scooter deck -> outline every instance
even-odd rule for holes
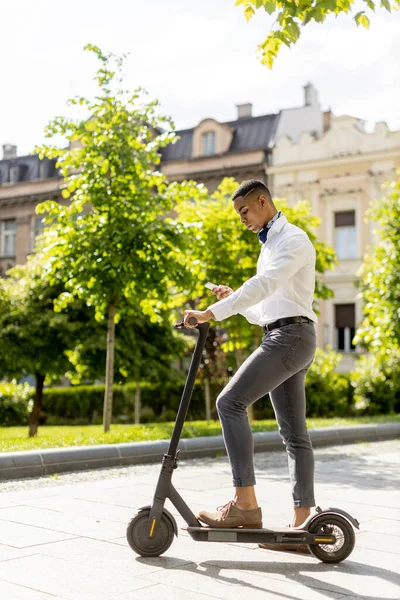
[[[318,543],[333,544],[337,541],[335,535],[325,535],[309,533],[307,530],[287,528],[272,529],[256,528],[247,529],[245,528],[225,528],[193,527],[188,526],[181,529],[186,530],[195,541],[224,542],[253,543],[306,544],[314,544]]]

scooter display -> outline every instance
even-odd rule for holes
[[[186,529],[193,540],[202,542],[243,543],[257,544],[262,543],[272,544],[307,545],[312,555],[324,563],[339,563],[348,557],[354,549],[355,541],[354,527],[359,529],[359,521],[343,510],[331,507],[323,509],[316,507],[315,514],[310,515],[300,528],[271,528],[249,529],[240,527],[234,528],[212,528],[201,524],[172,484],[173,471],[178,467],[179,453],[178,445],[189,407],[196,377],[209,329],[209,323],[198,324],[192,316],[190,323],[198,332],[198,336],[184,388],[167,454],[163,456],[161,470],[156,487],[152,504],[139,508],[127,527],[127,540],[133,551],[143,557],[157,557],[166,552],[178,534],[178,529],[175,517],[164,506],[166,499],[170,500],[184,520],[188,525]],[[184,329],[184,322],[176,324],[175,328]]]

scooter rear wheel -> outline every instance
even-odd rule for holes
[[[127,528],[127,541],[134,552],[144,557],[154,557],[159,556],[166,552],[171,545],[174,538],[174,527],[169,517],[164,512],[157,526],[155,537],[148,538],[148,521],[150,513],[150,509],[145,509],[137,514],[130,522]]]
[[[318,517],[312,522],[308,530],[311,533],[321,535],[335,535],[336,539],[336,544],[310,544],[309,547],[311,553],[320,560],[326,563],[339,563],[348,557],[354,549],[355,543],[355,536],[354,531],[350,523],[344,518],[338,515],[325,514]]]

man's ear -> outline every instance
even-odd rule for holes
[[[266,196],[262,194],[261,194],[258,199],[260,204],[263,208],[268,204],[268,200]]]

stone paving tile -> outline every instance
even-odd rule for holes
[[[104,569],[119,577],[131,576],[132,574],[136,577],[155,571],[169,569],[187,564],[193,560],[175,552],[171,548],[162,556],[149,559],[144,559],[134,554],[124,536],[124,544],[119,545],[86,538],[79,538],[65,542],[48,544],[39,547],[36,552],[46,557],[51,557],[91,567]]]
[[[366,521],[363,530],[371,532],[376,532],[393,536],[400,536],[400,521],[391,519],[385,519],[377,518]]]
[[[147,576],[142,576],[142,579],[146,579],[175,588],[203,593],[212,597],[224,600],[236,600],[241,597],[250,597],[254,600],[270,600],[287,599],[310,600],[337,599],[344,593],[335,593],[326,589],[319,589],[295,582],[290,582],[267,577],[260,575],[257,570],[263,568],[263,563],[252,563],[251,571],[243,569],[242,562],[226,561],[224,566],[216,566],[206,561],[197,564],[186,566],[166,572],[157,571]]]
[[[6,508],[18,505],[24,504],[24,500],[30,500],[44,498],[50,495],[48,489],[30,490],[32,491],[24,490],[26,491],[7,492],[3,493],[2,484],[0,484],[0,508]],[[25,480],[25,485],[29,485],[30,479]]]
[[[142,589],[138,592],[134,591],[113,597],[111,600],[164,600],[168,599],[179,600],[206,600],[211,598],[211,596],[200,593],[180,589],[164,585],[156,585],[158,584]]]
[[[0,580],[0,597],[4,600],[58,600],[54,595],[50,595],[45,593],[22,586],[6,582]]]
[[[356,539],[357,547],[385,552],[393,553],[399,555],[400,553],[400,537],[398,536],[374,532],[363,531],[358,534]]]
[[[297,583],[314,590],[325,590],[339,595],[360,593],[362,590],[368,596],[372,584],[379,591],[382,598],[397,598],[400,592],[400,576],[395,574],[398,563],[398,556],[394,554],[374,552],[369,561],[364,550],[357,548],[345,562],[333,566],[317,562],[312,556],[262,550],[255,545],[226,544],[222,547],[218,544],[197,543],[188,538],[178,538],[167,552],[166,557],[189,557],[201,569],[212,566],[225,570],[245,572],[250,576],[255,573],[256,575],[286,582]],[[151,564],[152,559],[136,558],[139,562]]]
[[[144,491],[141,486],[133,484],[117,490],[110,489],[106,489],[100,494],[95,490],[88,487],[82,488],[75,486],[74,490],[67,491],[64,495],[66,497],[72,497],[78,500],[85,500],[93,502],[108,503],[118,506],[129,508],[133,508],[148,504],[153,499],[156,481],[154,479],[154,485],[148,485],[148,491]]]
[[[0,544],[0,562],[33,554],[35,552],[28,548],[22,549],[13,548],[13,547],[2,544]],[[2,534],[2,530],[0,534]]]
[[[132,508],[116,506],[112,504],[108,504],[101,502],[91,502],[87,500],[79,499],[58,495],[56,496],[48,497],[31,501],[26,500],[25,505],[33,507],[46,509],[61,513],[85,516],[103,520],[107,520],[122,523],[127,523],[132,516]]]
[[[26,548],[50,542],[69,539],[75,537],[72,535],[67,533],[59,532],[32,526],[13,522],[1,521],[0,519],[0,530],[1,540],[4,544],[14,548]]]
[[[376,518],[377,515],[379,515],[379,519],[386,520],[400,520],[400,508],[391,508],[385,507],[384,511],[381,511],[380,507],[375,505],[365,504],[358,502],[347,502],[341,501],[341,508],[342,508],[352,514],[356,515],[362,522],[366,522],[367,518],[369,520]]]
[[[335,501],[337,504],[341,503],[352,502],[356,504],[374,505],[379,507],[379,512],[386,508],[398,509],[399,503],[399,490],[391,490],[381,491],[372,489],[361,492],[350,487],[347,488],[342,484],[339,491],[338,486],[328,488],[333,490],[330,495],[325,492],[324,497],[329,496],[331,499],[331,505]],[[373,483],[370,484],[373,488]]]
[[[284,553],[288,556],[282,561],[282,553],[267,551],[272,559],[264,562],[259,575],[271,578],[275,578],[292,581],[308,587],[328,590],[335,593],[351,595],[363,593],[365,598],[370,598],[394,599],[400,597],[400,576],[395,574],[398,569],[398,557],[393,554],[385,553],[375,554],[374,560],[366,560],[365,551],[356,547],[350,557],[338,565],[330,565],[316,562],[312,557],[306,561],[304,555],[300,561],[290,553]],[[250,571],[258,566],[255,560],[247,566]],[[379,596],[370,595],[373,589],[376,595],[379,589]]]
[[[95,568],[50,557],[43,559],[43,555],[36,555],[0,563],[0,579],[5,581],[39,590],[48,594],[60,595],[67,600],[109,600],[112,596],[151,585],[151,582],[135,577],[133,573],[126,580],[115,576],[111,571],[99,568]]]
[[[24,524],[31,524],[44,530],[49,530],[59,532],[66,534],[81,535],[98,539],[107,539],[118,536],[125,531],[125,527],[120,523],[81,516],[74,516],[72,519],[71,515],[56,512],[49,510],[26,506],[16,506],[18,507],[0,509],[0,520],[6,521],[8,518],[10,522]]]

